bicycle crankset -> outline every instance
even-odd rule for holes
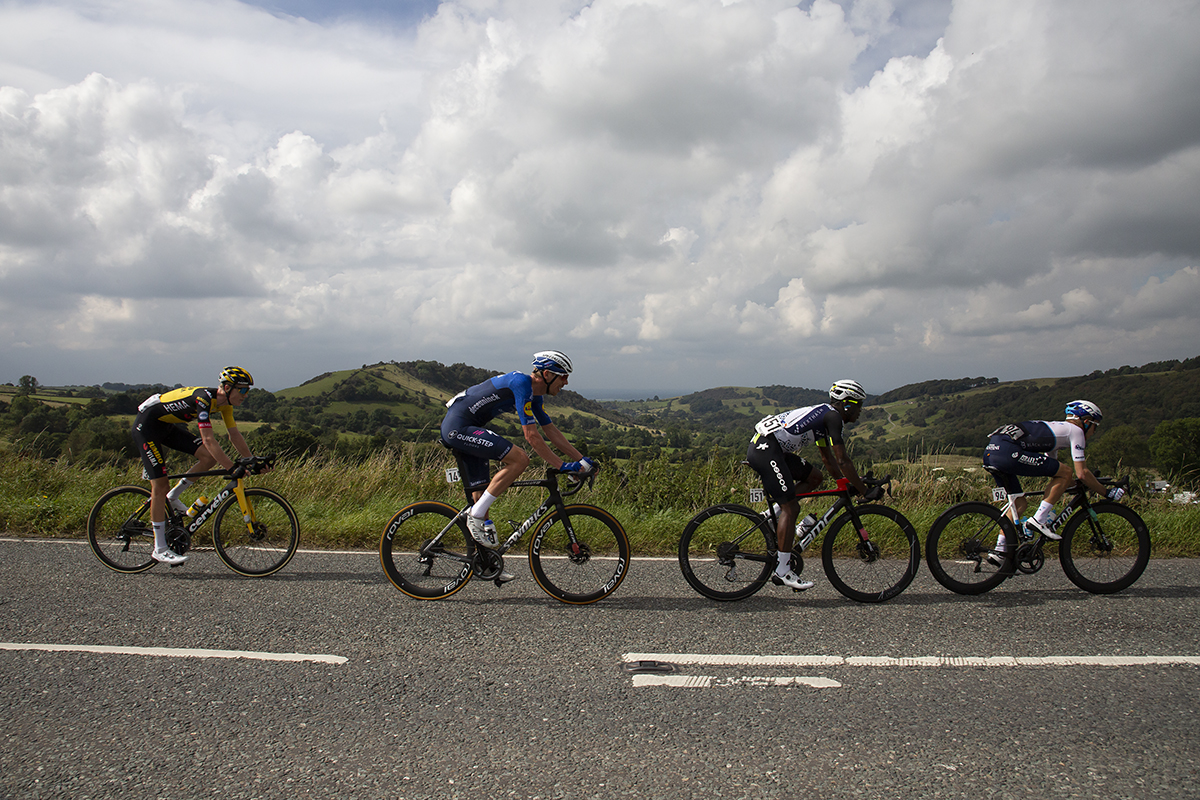
[[[1044,550],[1035,543],[1027,543],[1019,546],[1016,556],[1016,566],[1018,570],[1025,574],[1033,574],[1039,571],[1043,566],[1045,562]]]
[[[167,533],[167,543],[169,548],[178,555],[183,555],[187,553],[190,548],[191,539],[191,535],[183,526],[169,525]]]
[[[478,577],[483,580],[493,580],[501,574],[504,564],[502,556],[492,550],[477,546],[476,551],[475,567]]]

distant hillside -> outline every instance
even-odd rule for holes
[[[879,460],[930,452],[958,452],[977,455],[991,430],[1009,421],[1061,418],[1066,402],[1083,397],[1099,404],[1106,414],[1098,439],[1117,428],[1122,441],[1146,440],[1161,422],[1200,417],[1200,361],[1200,357],[1094,372],[1090,375],[1005,382],[983,377],[923,381],[870,397],[860,420],[848,430],[853,452]],[[449,397],[498,373],[460,363],[447,366],[433,361],[392,361],[322,374],[281,392],[253,391],[237,412],[237,419],[256,449],[280,453],[329,452],[356,457],[404,442],[433,443]],[[675,461],[706,457],[714,451],[743,452],[750,429],[764,415],[825,401],[826,390],[775,385],[756,387],[718,387],[671,398],[596,402],[569,390],[546,400],[556,423],[584,453],[618,459],[666,456]],[[52,459],[66,453],[102,461],[115,453],[132,458],[127,424],[148,388],[105,383],[104,387],[37,387],[37,393],[25,398],[18,387],[0,387],[0,443]],[[521,435],[514,417],[502,414],[491,426],[505,435]]]

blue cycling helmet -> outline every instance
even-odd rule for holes
[[[562,375],[569,375],[573,369],[571,360],[564,353],[554,350],[547,350],[534,353],[532,365],[534,370],[545,370]]]
[[[1066,406],[1065,411],[1066,416],[1081,419],[1089,419],[1097,422],[1101,421],[1103,416],[1099,407],[1090,401],[1084,400],[1077,400],[1069,402]]]

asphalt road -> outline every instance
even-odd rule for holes
[[[799,595],[774,586],[741,603],[717,604],[693,594],[672,561],[636,559],[616,594],[593,606],[568,607],[540,593],[523,560],[509,565],[521,578],[503,588],[474,582],[449,600],[418,603],[388,584],[374,554],[299,553],[283,572],[268,579],[243,579],[226,570],[211,551],[195,553],[186,567],[128,576],[106,570],[79,542],[0,541],[0,653],[0,796],[18,798],[616,798],[919,798],[1200,797],[1200,665],[1171,663],[1118,666],[926,666],[854,661],[860,657],[1200,656],[1200,561],[1153,561],[1137,585],[1117,596],[1091,596],[1070,585],[1055,562],[977,599],[952,596],[923,572],[903,595],[884,605],[859,605],[842,598],[818,573],[815,589]],[[839,656],[830,665],[682,664],[676,675],[695,679],[695,686],[641,686],[621,665],[634,653]],[[228,650],[268,655],[228,658],[113,652],[10,649],[30,644]],[[295,661],[262,660],[274,654],[338,657]]]

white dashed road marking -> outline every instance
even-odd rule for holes
[[[628,653],[623,656],[624,663],[642,662],[675,665],[786,667],[859,667],[880,668],[903,667],[998,667],[1002,668],[1084,666],[1117,667],[1200,665],[1200,656],[1063,656],[1029,657],[1000,656],[986,657],[932,656],[918,657],[801,655],[794,656],[672,653]],[[633,674],[632,683],[634,687],[655,686],[691,688],[806,686],[814,688],[841,688],[843,684],[834,679],[808,676],[756,676],[722,677],[698,675],[663,674],[660,670]]]
[[[283,653],[231,650],[149,647],[126,647],[95,645],[47,644],[41,643],[8,643],[0,642],[0,650],[74,652],[165,657],[216,658],[238,658],[254,660],[296,662],[312,662],[332,664],[343,664],[349,660],[345,657],[321,654]]]

